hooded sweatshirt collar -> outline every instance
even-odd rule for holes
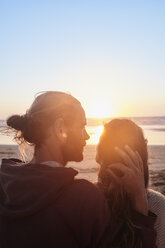
[[[39,209],[44,208],[52,202],[56,200],[60,195],[70,184],[74,183],[74,178],[78,172],[72,168],[68,168],[61,166],[50,166],[47,164],[30,164],[25,164],[21,161],[16,159],[2,159],[2,165],[0,171],[0,214],[13,218],[18,217],[16,218],[31,215],[38,211]]]

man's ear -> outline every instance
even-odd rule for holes
[[[58,118],[58,120],[57,118],[52,126],[52,131],[53,133],[61,143],[65,143],[67,136],[67,129],[64,122],[63,118]]]

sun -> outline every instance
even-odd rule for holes
[[[99,141],[101,133],[102,134],[104,127],[103,126],[99,126],[95,128],[95,134],[93,138],[94,138],[94,142],[96,145]]]
[[[100,136],[102,133],[104,128],[103,125],[99,125],[101,126],[95,126],[97,127],[91,126],[93,127],[87,127],[87,132],[89,133],[90,137],[90,138],[87,142],[87,144],[93,144],[91,145],[96,144],[98,144],[100,137]]]
[[[111,103],[104,101],[106,100],[102,100],[98,99],[98,101],[92,102],[91,106],[90,107],[90,117],[95,118],[106,118],[114,116],[114,111],[112,105],[113,104],[109,104]]]

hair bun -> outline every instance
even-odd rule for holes
[[[16,130],[21,131],[24,129],[26,122],[26,115],[21,115],[23,116],[17,115],[13,115],[7,119],[7,125],[12,128]]]

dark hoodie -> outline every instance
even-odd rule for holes
[[[73,179],[77,173],[74,169],[62,167],[53,168],[49,166],[41,164],[23,164],[21,161],[12,159],[3,159],[0,174],[0,248],[36,248],[75,247],[97,247],[99,241],[103,233],[109,222],[109,213],[107,205],[101,192],[91,183],[83,179],[79,180]]]

